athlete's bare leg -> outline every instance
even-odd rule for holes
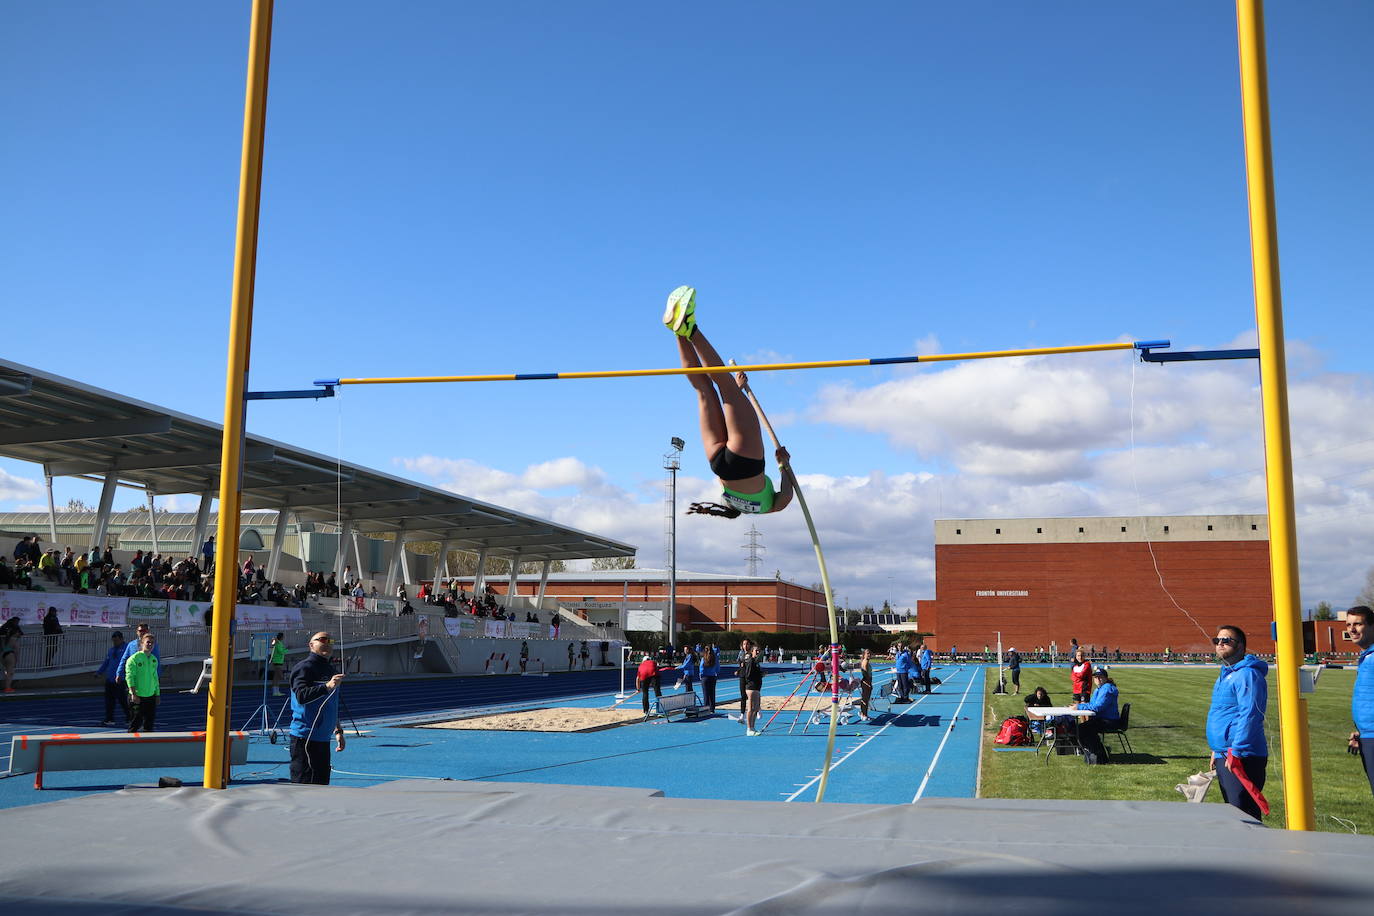
[[[719,407],[722,411],[726,433],[725,444],[736,454],[744,457],[764,459],[764,447],[761,427],[755,410],[731,373],[711,373],[709,378],[719,392]],[[679,337],[679,345],[686,343],[694,349],[701,365],[724,367],[725,363],[706,337],[699,324],[689,341]],[[692,376],[694,387],[699,376]]]
[[[706,374],[691,374],[686,376],[697,394],[703,447],[709,461],[728,442],[727,422],[714,386]],[[682,364],[686,368],[700,367],[701,363],[696,351],[688,339],[678,336],[677,340]]]

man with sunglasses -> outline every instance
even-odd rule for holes
[[[1349,741],[1349,752],[1361,758],[1372,790],[1374,790],[1374,610],[1367,606],[1357,606],[1346,610],[1346,636],[1358,646],[1360,653],[1356,664],[1357,672],[1352,695],[1352,716],[1356,730],[1352,732]]]
[[[325,632],[318,632],[309,640],[309,654],[292,669],[290,676],[290,701],[292,709],[290,732],[290,777],[292,783],[328,785],[330,781],[330,747],[328,739],[332,734],[336,741],[336,750],[343,751],[345,746],[343,730],[338,721],[338,689],[344,676],[336,671],[330,660],[334,640]]]
[[[1246,636],[1238,626],[1227,625],[1219,628],[1213,640],[1215,655],[1222,666],[1215,685],[1206,724],[1206,737],[1213,756],[1219,786],[1224,800],[1258,820],[1269,808],[1262,794],[1267,768],[1268,752],[1264,723],[1267,701],[1267,663],[1246,651]]]

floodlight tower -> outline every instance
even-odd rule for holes
[[[685,444],[682,438],[674,436],[670,439],[671,451],[664,456],[663,468],[669,472],[669,481],[667,505],[667,555],[669,575],[668,608],[665,623],[669,644],[673,643],[675,619],[676,596],[676,474],[680,466],[680,456]]]

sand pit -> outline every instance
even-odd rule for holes
[[[595,708],[547,708],[489,715],[421,725],[416,727],[468,730],[488,730],[562,732],[584,732],[620,726],[643,720],[642,710],[638,704],[631,706],[629,702],[615,709]]]

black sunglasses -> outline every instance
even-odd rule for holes
[[[1233,637],[1214,637],[1212,640],[1213,645],[1230,645],[1235,644],[1237,640]]]

